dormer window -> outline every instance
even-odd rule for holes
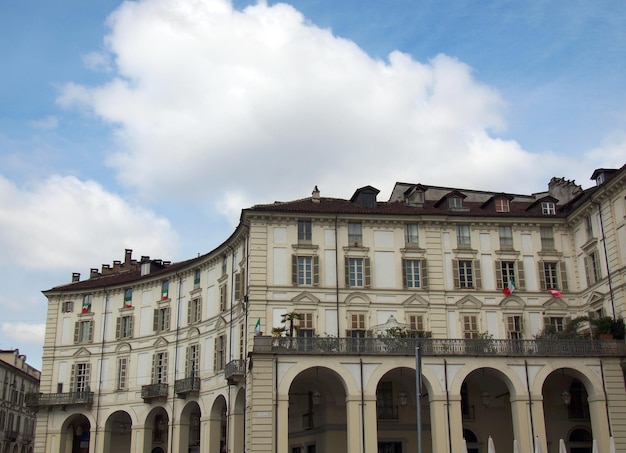
[[[463,207],[463,199],[459,197],[452,197],[448,198],[448,203],[449,209],[462,209]]]
[[[495,206],[496,212],[510,212],[510,207],[509,200],[505,198],[500,198],[495,200]]]
[[[551,202],[542,202],[541,204],[542,210],[542,214],[545,215],[555,215],[556,213],[555,203]]]

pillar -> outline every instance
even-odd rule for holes
[[[429,403],[431,426],[432,452],[449,452],[448,410],[448,407],[445,395],[435,395],[430,398]],[[460,428],[461,434],[455,437],[462,440],[462,419],[460,401],[460,397],[455,400],[457,404],[449,406],[452,408],[458,408],[458,414],[451,412],[450,415],[451,427],[454,426],[455,418],[461,421]],[[452,446],[454,452],[461,452],[461,441],[459,440],[458,445],[453,441]],[[422,445],[424,445],[423,431],[422,433]],[[453,434],[452,439],[454,440],[455,436]]]

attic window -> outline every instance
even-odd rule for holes
[[[542,202],[541,204],[542,210],[542,214],[545,215],[554,215],[556,214],[555,203],[551,202]]]
[[[452,197],[448,198],[448,203],[449,209],[462,209],[463,207],[463,199],[459,197]]]
[[[496,212],[510,212],[510,209],[509,200],[505,198],[500,198],[495,200],[495,206]]]
[[[596,181],[596,185],[598,185],[598,186],[604,183],[605,181],[605,173],[599,173],[597,176]]]
[[[376,206],[376,194],[365,193],[361,195],[360,200],[359,200],[362,207],[371,208],[377,207]]]

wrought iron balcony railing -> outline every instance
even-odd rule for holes
[[[174,388],[176,395],[181,398],[185,398],[186,396],[197,395],[200,389],[200,385],[201,381],[199,377],[186,377],[188,378],[179,379],[175,381]]]
[[[243,381],[245,376],[245,368],[246,364],[245,360],[241,359],[236,359],[238,360],[233,360],[226,364],[225,369],[225,377],[230,385],[232,385]]]
[[[19,432],[14,430],[7,430],[4,436],[6,441],[16,441],[19,435]]]
[[[156,384],[143,385],[141,389],[141,396],[145,402],[150,402],[154,400],[167,400],[168,392],[168,387],[167,383],[158,383]]]
[[[83,391],[81,392],[53,393],[46,394],[44,393],[27,393],[25,399],[25,403],[27,407],[63,406],[72,405],[84,405],[89,406],[93,404],[94,392],[88,391]]]
[[[259,353],[288,354],[328,354],[415,355],[415,348],[419,346],[422,356],[453,356],[548,357],[626,357],[626,343],[622,340],[557,339],[517,340],[473,339],[407,338],[346,338],[324,337],[307,338],[255,336],[254,352]]]

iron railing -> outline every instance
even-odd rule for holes
[[[154,399],[166,399],[168,395],[168,387],[167,383],[159,383],[155,384],[142,385],[141,392],[141,396],[145,403]]]
[[[530,357],[534,356],[551,357],[619,357],[626,356],[626,343],[622,340],[557,339],[514,340],[478,339],[400,338],[351,338],[317,337],[311,338],[258,336],[254,338],[254,353],[290,354],[328,354],[413,355],[419,345],[422,356],[471,356]]]
[[[15,430],[7,430],[4,436],[5,440],[10,441],[16,441],[19,435],[19,432]]]
[[[194,393],[198,393],[200,389],[200,383],[201,381],[199,377],[186,377],[188,378],[179,379],[175,381],[174,387],[176,395],[184,395]]]
[[[245,360],[241,359],[233,360],[226,364],[224,371],[225,377],[229,382],[233,381],[233,382],[237,381],[242,380],[245,375],[245,368],[246,364]]]
[[[25,399],[25,403],[27,407],[57,406],[76,405],[93,405],[94,392],[86,391],[80,392],[54,393],[45,394],[43,393],[27,393]]]

